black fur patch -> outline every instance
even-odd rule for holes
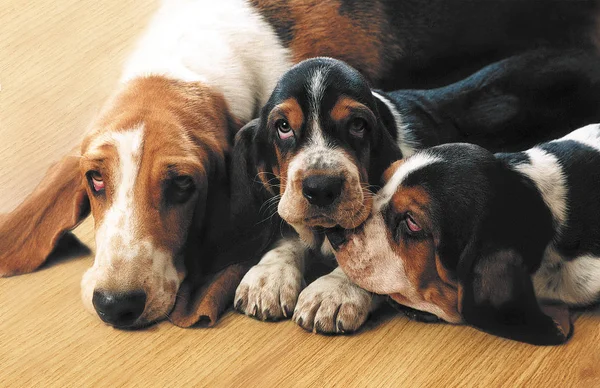
[[[390,92],[386,95],[394,101],[411,136],[424,148],[451,142],[466,142],[476,144],[492,151],[512,151],[525,149],[541,142],[562,136],[588,123],[600,121],[600,99],[596,98],[600,93],[600,57],[588,52],[576,50],[537,50],[505,59],[484,68],[465,79],[442,88],[427,90],[405,90]]]

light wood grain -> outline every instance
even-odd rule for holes
[[[39,386],[220,386],[227,387],[250,386],[438,386],[443,387],[466,386],[496,387],[501,386],[600,386],[600,312],[586,312],[577,320],[575,337],[564,347],[540,348],[495,338],[470,328],[439,324],[431,325],[413,322],[388,311],[378,316],[363,332],[353,336],[329,337],[307,333],[290,322],[262,323],[231,312],[213,329],[180,329],[166,322],[142,331],[127,332],[109,328],[85,311],[80,300],[79,285],[82,273],[91,265],[91,257],[59,262],[34,274],[0,280],[0,387]],[[0,212],[12,209],[31,191],[48,166],[75,145],[84,133],[86,126],[116,83],[122,61],[158,2],[148,0],[75,0],[43,1],[2,0],[0,7]],[[90,220],[77,229],[78,236],[88,244],[94,243]]]

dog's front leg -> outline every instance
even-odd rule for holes
[[[309,249],[298,237],[283,238],[277,246],[265,254],[258,264],[251,268],[242,280],[236,291],[234,306],[238,311],[261,320],[278,320],[291,317],[299,295],[304,285],[303,277],[306,257]]]
[[[301,292],[293,316],[294,321],[306,330],[323,333],[347,333],[354,332],[362,326],[370,313],[380,305],[383,299],[382,297],[369,292],[352,283],[339,267],[330,273],[317,279]]]

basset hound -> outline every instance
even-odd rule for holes
[[[258,118],[247,125],[238,133],[234,149],[234,206],[240,219],[254,220],[265,240],[277,241],[274,247],[246,274],[236,292],[235,307],[242,312],[255,318],[273,320],[291,317],[305,329],[328,333],[349,332],[359,328],[380,300],[355,285],[338,269],[318,279],[303,290],[305,267],[310,256],[330,255],[330,247],[324,232],[325,228],[353,229],[362,224],[370,215],[376,188],[385,169],[394,161],[409,156],[419,149],[450,142],[470,142],[494,150],[530,145],[540,139],[556,137],[593,120],[600,120],[600,103],[596,97],[600,91],[600,58],[584,52],[540,50],[512,57],[486,67],[462,81],[442,88],[430,90],[405,90],[387,93],[372,90],[363,76],[343,62],[328,58],[310,59],[295,66],[282,77]],[[294,228],[301,238],[292,233],[282,233],[278,216]],[[355,249],[354,254],[360,257],[364,254]]]
[[[327,232],[339,265],[354,282],[369,291],[389,295],[398,303],[433,314],[447,322],[468,324],[495,335],[539,345],[563,343],[571,336],[572,328],[566,306],[585,306],[600,301],[600,124],[592,124],[576,130],[560,139],[541,144],[523,152],[493,154],[479,146],[463,143],[442,145],[418,152],[406,159],[394,163],[385,173],[386,186],[374,197],[372,211],[365,223],[351,230],[333,229]]]
[[[96,224],[96,255],[94,265],[82,278],[82,295],[85,306],[112,327],[138,327],[163,318],[172,310],[184,276],[198,276],[216,265],[205,248],[228,228],[228,185],[227,162],[234,133],[265,105],[279,77],[295,63],[312,56],[326,55],[347,61],[377,85],[432,86],[458,77],[482,64],[534,47],[546,45],[557,47],[597,47],[596,2],[531,1],[487,3],[452,1],[423,2],[415,0],[330,1],[228,0],[213,2],[202,0],[166,0],[125,66],[119,86],[89,130],[83,145],[51,169],[32,196],[0,223],[0,277],[33,271],[41,265],[64,233],[92,213]],[[179,297],[194,306],[192,294]]]

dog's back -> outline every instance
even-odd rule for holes
[[[505,160],[511,167],[531,180],[537,188],[553,216],[554,238],[547,248],[542,262],[533,279],[538,298],[564,301],[572,305],[585,305],[596,302],[600,296],[600,124],[592,124],[579,129],[559,139],[535,147],[524,152],[509,154],[499,154],[498,157]]]

